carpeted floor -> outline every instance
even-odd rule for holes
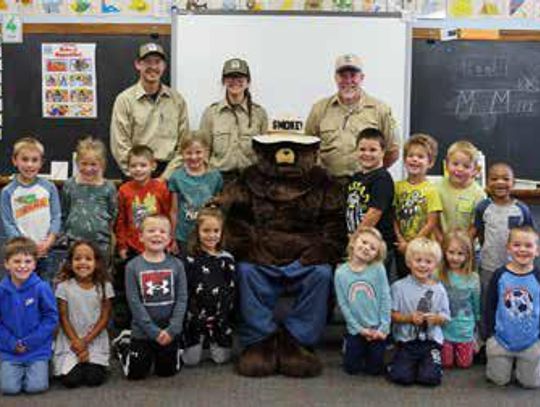
[[[540,390],[525,390],[515,385],[499,388],[485,381],[484,366],[476,366],[469,370],[446,371],[442,386],[435,388],[425,388],[414,386],[407,388],[388,383],[385,379],[362,376],[348,376],[340,368],[339,342],[335,341],[326,344],[320,353],[324,361],[325,370],[322,376],[314,379],[292,379],[279,376],[261,379],[249,379],[238,376],[232,370],[232,365],[217,367],[208,362],[197,368],[184,369],[179,375],[169,379],[160,379],[153,377],[141,382],[128,382],[121,377],[118,365],[113,366],[111,376],[106,384],[96,389],[66,390],[58,383],[53,383],[51,390],[45,394],[34,396],[0,397],[0,407],[18,406],[23,407],[58,407],[69,406],[98,407],[187,406],[206,407],[229,406],[233,407],[252,406],[256,407],[271,406],[397,406],[472,406],[476,407],[487,406],[540,406]]]

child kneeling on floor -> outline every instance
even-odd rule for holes
[[[415,238],[407,245],[406,254],[406,264],[411,271],[410,275],[394,283],[391,288],[392,296],[392,309],[393,337],[397,344],[397,350],[388,370],[390,380],[399,384],[408,385],[415,383],[432,386],[440,385],[442,377],[441,350],[443,342],[443,335],[441,326],[450,320],[450,314],[448,297],[443,285],[432,278],[433,273],[440,263],[442,256],[442,250],[438,243],[426,238]]]
[[[487,294],[485,311],[487,332],[486,353],[487,358],[486,375],[488,379],[498,385],[505,385],[510,382],[515,362],[515,378],[523,387],[532,388],[540,388],[540,270],[534,266],[534,260],[538,253],[538,233],[528,225],[511,229],[507,246],[511,259],[507,265],[500,268],[495,272],[490,282]]]
[[[181,369],[181,350],[179,344],[179,337],[182,331],[183,321],[187,303],[187,287],[183,264],[179,259],[165,253],[171,238],[171,227],[169,219],[162,215],[150,215],[145,218],[141,226],[141,240],[144,246],[144,252],[129,262],[126,268],[125,279],[127,300],[132,314],[131,333],[131,340],[127,349],[118,349],[119,357],[125,374],[129,380],[143,379],[153,370],[157,376],[172,376]]]

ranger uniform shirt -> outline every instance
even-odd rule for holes
[[[225,99],[209,106],[203,113],[199,129],[209,141],[211,147],[210,164],[213,168],[223,171],[239,170],[256,163],[256,155],[252,148],[252,137],[266,133],[268,129],[268,119],[266,111],[260,105],[253,103],[251,114],[251,126],[249,126],[249,120],[248,107],[245,101],[233,108]]]
[[[361,169],[355,153],[356,139],[359,133],[366,128],[378,128],[384,135],[387,146],[387,151],[395,149],[399,146],[399,140],[396,131],[396,123],[388,106],[382,102],[362,91],[360,100],[352,106],[346,106],[340,102],[337,94],[319,101],[313,106],[305,124],[305,133],[321,138],[320,156],[322,165],[334,176],[350,176],[357,172]]]
[[[139,81],[138,83],[120,93],[117,97],[114,104],[111,122],[110,135],[111,152],[119,166],[126,175],[128,174],[127,161],[128,152],[136,144],[146,145],[152,149],[157,161],[169,161],[174,157],[183,136],[187,134],[189,130],[186,102],[180,94],[162,83],[156,99],[147,94]]]

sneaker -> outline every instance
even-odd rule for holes
[[[111,344],[113,348],[118,346],[118,345],[122,343],[126,343],[128,344],[130,343],[131,335],[131,330],[122,330],[118,336],[112,340]]]
[[[111,341],[112,348],[113,352],[118,359],[122,362],[122,360],[127,358],[127,354],[129,351],[129,347],[131,339],[131,330],[123,330],[118,336]]]

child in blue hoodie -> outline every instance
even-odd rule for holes
[[[40,279],[34,272],[38,254],[37,246],[31,239],[24,237],[17,237],[8,241],[4,249],[5,267],[8,273],[0,283],[0,381],[2,394],[17,394],[21,392],[32,393],[42,392],[48,389],[48,363],[52,355],[52,347],[53,335],[58,323],[58,313],[55,298],[49,284]]]

